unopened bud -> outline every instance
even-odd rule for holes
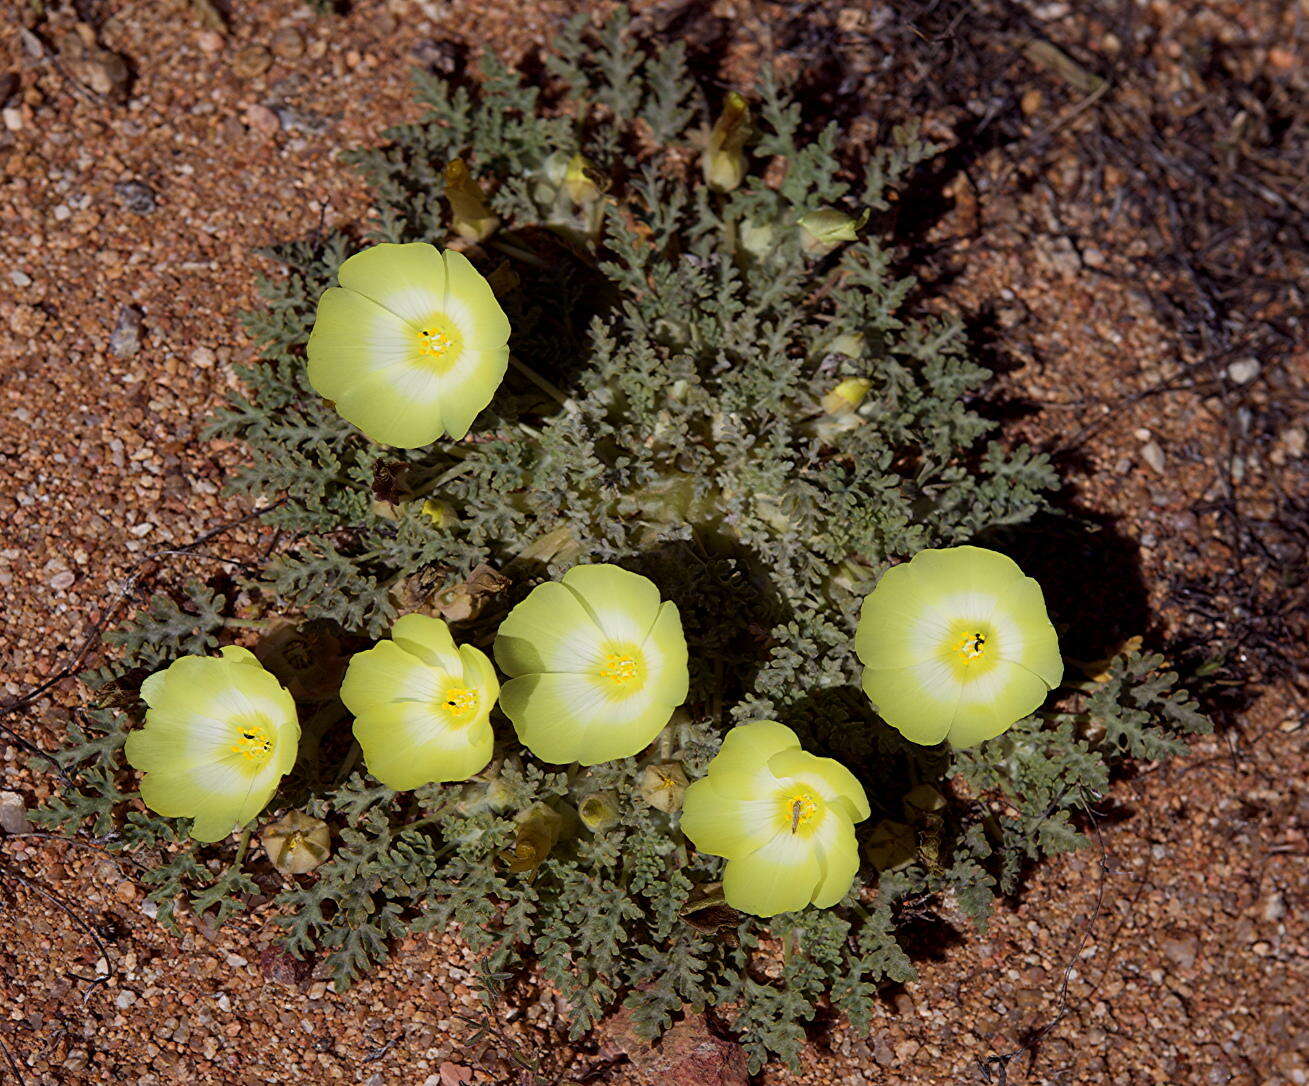
[[[455,524],[457,519],[454,509],[449,503],[439,499],[427,499],[422,503],[421,510],[422,515],[431,521],[436,527],[448,528]]]
[[[747,219],[739,226],[739,238],[741,250],[760,261],[771,252],[775,242],[776,229],[772,223],[757,223],[753,220]]]
[[[843,243],[857,240],[857,231],[866,223],[869,214],[866,208],[857,219],[834,208],[823,208],[808,213],[799,219],[798,224],[801,228],[801,244],[804,251],[811,256],[821,256],[832,251]]]
[[[578,816],[583,825],[592,832],[601,832],[617,825],[619,818],[618,804],[614,793],[606,791],[589,794],[582,799],[578,807]]]
[[[462,159],[454,159],[445,168],[445,195],[451,209],[452,227],[457,234],[471,242],[479,242],[491,235],[499,225],[499,220],[488,207],[481,187],[471,175]]]
[[[727,95],[722,112],[710,134],[703,161],[705,179],[710,186],[724,192],[731,191],[739,187],[745,176],[748,164],[743,150],[751,131],[749,105],[743,96],[733,91]]]
[[[600,198],[601,192],[605,191],[605,176],[587,156],[579,153],[568,160],[558,184],[568,194],[568,198],[580,207]]]
[[[835,415],[844,414],[857,409],[863,402],[871,386],[871,382],[863,378],[847,378],[838,384],[822,398],[822,407],[829,414]]]
[[[514,873],[526,873],[534,871],[543,863],[558,840],[563,826],[562,816],[543,803],[538,803],[519,816],[516,839],[513,847],[502,855],[508,871]]]
[[[640,796],[651,806],[667,813],[672,813],[681,809],[684,794],[689,782],[682,767],[678,762],[646,766],[642,772],[639,785]]]
[[[838,354],[855,359],[863,357],[866,347],[866,338],[863,333],[853,332],[847,332],[836,337],[827,348],[828,354]]]
[[[267,826],[260,835],[260,843],[274,867],[285,875],[297,875],[311,871],[328,859],[331,853],[329,828],[325,822],[299,811],[292,811],[283,818]]]
[[[483,799],[484,804],[491,810],[502,810],[513,801],[513,789],[497,776],[487,783]]]

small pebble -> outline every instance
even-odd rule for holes
[[[70,64],[74,74],[78,78],[97,94],[113,102],[121,103],[127,100],[130,80],[130,71],[123,57],[107,49],[93,47],[84,59]]]
[[[281,124],[277,114],[267,107],[259,104],[254,104],[246,108],[243,119],[247,126],[266,135],[271,135],[279,131]]]
[[[10,330],[16,335],[24,337],[30,337],[36,335],[44,325],[46,320],[46,315],[43,310],[35,306],[24,304],[19,304],[14,307],[9,319]]]
[[[216,55],[223,50],[225,43],[224,37],[215,31],[207,30],[200,33],[196,39],[199,49],[204,53],[211,56]]]
[[[231,63],[234,74],[243,79],[251,79],[259,76],[268,70],[272,62],[272,57],[267,48],[257,44],[252,44],[244,47],[235,54]]]
[[[140,348],[141,340],[143,311],[135,305],[124,305],[119,312],[116,324],[110,339],[109,346],[110,350],[115,356],[125,358],[134,356]]]
[[[31,277],[21,270],[14,269],[9,272],[9,276],[11,281],[15,287],[22,288],[29,287],[32,283]]]
[[[1274,892],[1265,899],[1263,910],[1264,919],[1270,922],[1278,922],[1286,916],[1287,910],[1284,896],[1279,892]]]
[[[1165,470],[1165,456],[1157,442],[1149,441],[1141,447],[1141,455],[1148,465],[1157,473],[1163,474]]]
[[[472,1081],[472,1072],[468,1067],[446,1061],[439,1065],[440,1080],[443,1086],[458,1086]]]
[[[189,359],[192,364],[203,368],[211,367],[216,361],[216,356],[212,348],[201,346],[194,349],[190,354]]]
[[[71,570],[64,570],[51,577],[48,583],[51,588],[58,590],[64,590],[70,587],[75,583],[76,576]]]
[[[134,179],[115,183],[114,189],[124,207],[128,210],[141,215],[146,215],[154,211],[157,206],[156,194],[148,184]]]
[[[30,832],[31,826],[27,818],[25,802],[20,794],[10,791],[2,791],[0,795],[0,829],[9,834],[18,834]]]
[[[304,42],[298,30],[290,26],[279,29],[270,40],[271,52],[279,58],[288,60],[300,57],[304,51]]]
[[[1233,362],[1228,366],[1227,373],[1230,380],[1239,385],[1247,384],[1252,381],[1260,374],[1261,366],[1257,359],[1248,357]]]

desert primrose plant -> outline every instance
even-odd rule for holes
[[[866,1029],[881,986],[913,976],[896,928],[908,910],[983,920],[996,892],[1013,893],[1025,862],[1085,843],[1074,816],[1101,794],[1118,757],[1164,758],[1206,723],[1157,657],[1128,652],[993,740],[962,750],[913,744],[878,719],[863,689],[854,640],[860,606],[885,569],[922,551],[979,541],[998,546],[1042,509],[1056,477],[1043,456],[987,438],[992,427],[968,405],[989,375],[969,358],[959,322],[910,305],[914,282],[894,268],[884,217],[933,150],[906,128],[860,159],[835,126],[815,127],[771,80],[726,102],[701,102],[678,45],[644,43],[619,16],[598,30],[579,18],[558,40],[539,88],[483,56],[480,79],[459,85],[420,75],[427,119],[387,131],[385,146],[351,156],[375,189],[378,212],[365,237],[355,228],[274,249],[285,270],[262,285],[267,305],[247,321],[263,360],[239,369],[245,386],[213,426],[250,452],[233,490],[281,500],[265,519],[295,541],[237,583],[189,583],[155,599],[111,638],[115,652],[89,679],[101,702],[75,719],[60,761],[72,781],[47,807],[46,822],[148,858],[150,894],[166,924],[182,904],[219,922],[246,907],[259,879],[279,879],[271,910],[290,948],[343,988],[382,959],[397,936],[456,926],[496,983],[531,969],[562,994],[576,1035],[620,1003],[654,1037],[687,1006],[708,1008],[746,1044],[753,1065],[799,1054],[806,1023],[828,1004]],[[458,643],[489,652],[514,607],[583,564],[615,565],[649,580],[677,609],[688,652],[686,697],[645,750],[590,766],[542,764],[496,715],[491,761],[467,780],[394,791],[368,773],[335,686],[323,679],[415,613],[448,621]],[[370,245],[451,247],[457,238],[507,318],[513,365],[458,441],[370,441],[311,387],[304,354],[318,302],[350,255]],[[120,748],[142,713],[137,693],[144,675],[241,637],[296,695],[303,734],[298,762],[268,806],[269,819],[295,809],[330,826],[331,856],[309,873],[269,876],[246,851],[189,844],[184,824],[139,808]],[[724,904],[724,861],[693,848],[677,822],[733,723],[780,721],[814,758],[835,758],[865,786],[869,818],[852,827],[862,860],[840,904],[758,918]],[[805,253],[800,219],[825,208],[869,222],[824,255]],[[446,167],[459,160],[488,211],[456,226]],[[942,803],[907,802],[927,785]]]

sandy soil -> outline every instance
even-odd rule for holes
[[[1095,848],[1041,868],[980,937],[940,917],[924,923],[919,982],[889,994],[869,1040],[820,1030],[799,1072],[768,1071],[765,1083],[1309,1083],[1309,929],[1304,918],[1309,832],[1303,693],[1278,674],[1275,639],[1246,637],[1284,570],[1287,496],[1304,495],[1304,349],[1262,354],[1255,376],[1211,356],[1155,303],[1179,269],[1155,264],[1144,234],[1099,214],[1113,187],[1085,200],[1074,166],[1090,115],[1060,76],[1018,63],[1002,74],[1031,117],[1029,136],[1057,121],[1027,177],[1004,146],[981,152],[946,180],[942,209],[917,237],[950,303],[965,310],[1002,373],[992,400],[1014,433],[1060,453],[1072,503],[1104,525],[1098,560],[1113,613],[1103,629],[1072,631],[1088,642],[1139,633],[1192,659],[1237,642],[1219,674],[1257,681],[1240,712],[1178,763],[1133,770],[1100,806]],[[0,94],[8,95],[0,137],[0,403],[0,590],[0,697],[17,697],[57,670],[137,573],[185,574],[183,561],[143,560],[242,514],[217,492],[239,453],[198,434],[248,347],[234,316],[253,301],[254,276],[274,271],[252,248],[365,214],[366,193],[335,153],[376,139],[384,125],[415,116],[405,72],[448,40],[517,51],[546,43],[571,4],[548,2],[510,13],[487,3],[364,0],[346,18],[322,17],[284,0],[239,7],[225,30],[207,21],[201,3],[83,3],[100,43],[130,59],[126,101],[85,93],[73,81],[95,74],[31,54],[14,22],[0,28]],[[473,1005],[459,946],[438,935],[404,943],[388,967],[344,996],[290,969],[259,914],[217,933],[194,923],[176,940],[148,921],[133,871],[88,848],[31,836],[0,836],[0,1067],[28,1082],[448,1083],[504,1081],[502,1053],[459,1017]],[[739,55],[793,41],[795,6],[716,2],[710,11]],[[1253,42],[1251,63],[1272,80],[1297,72],[1272,50],[1295,47],[1281,23],[1294,4],[1235,12],[1213,32]],[[35,742],[52,742],[77,689],[63,681],[12,726]],[[518,1044],[549,1045],[558,1011],[548,994],[512,1012]],[[0,784],[35,805],[48,788],[14,744],[3,748]],[[818,30],[879,32],[877,9],[830,4],[813,16]],[[73,29],[74,12],[58,11],[38,27],[48,45]],[[223,545],[238,555],[272,542],[247,525]],[[969,136],[957,112],[928,117],[947,142]],[[103,956],[112,974],[105,984],[86,984]],[[1068,17],[1042,14],[1057,39]],[[636,1081],[622,1066],[597,1080]]]

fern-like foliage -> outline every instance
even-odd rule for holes
[[[448,615],[462,638],[487,645],[500,616],[538,580],[580,561],[616,561],[648,575],[678,604],[693,652],[689,702],[647,755],[582,770],[547,771],[506,741],[486,774],[397,796],[354,768],[346,713],[329,693],[302,697],[302,760],[273,807],[296,805],[332,825],[335,851],[313,874],[288,882],[273,907],[292,954],[319,957],[340,988],[379,963],[399,935],[454,925],[498,979],[532,964],[564,996],[577,1034],[622,1002],[652,1038],[688,1007],[710,1008],[741,1035],[756,1069],[773,1055],[795,1058],[817,1009],[830,1004],[867,1029],[879,987],[913,976],[896,928],[910,902],[947,901],[979,921],[1028,860],[1080,844],[1079,814],[1104,790],[1115,758],[1165,758],[1206,722],[1155,657],[1120,657],[1107,680],[1070,693],[1054,711],[960,756],[908,744],[877,720],[861,690],[851,644],[859,602],[890,562],[1030,520],[1057,480],[1044,455],[1005,445],[970,404],[990,375],[972,360],[959,321],[912,307],[914,285],[876,234],[820,258],[805,254],[796,220],[818,206],[880,210],[935,150],[905,128],[861,162],[848,159],[837,127],[817,127],[771,78],[755,91],[753,170],[736,192],[715,194],[702,181],[697,158],[707,124],[681,49],[642,41],[621,14],[598,30],[580,18],[559,38],[540,87],[486,56],[479,81],[417,80],[428,117],[387,131],[383,146],[351,155],[377,195],[371,227],[275,248],[285,273],[259,284],[265,305],[246,320],[261,360],[238,369],[243,386],[210,427],[249,450],[233,490],[283,500],[267,516],[293,540],[242,586],[240,607],[198,583],[156,600],[114,635],[118,654],[91,680],[112,707],[81,713],[59,762],[73,777],[43,817],[149,858],[151,893],[167,922],[179,900],[220,920],[244,906],[258,853],[219,863],[222,850],[179,845],[177,827],[134,804],[120,752],[141,675],[184,653],[205,652],[272,612],[321,623],[362,647],[407,609]],[[447,232],[443,166],[457,156],[469,163],[504,226],[472,255],[500,288],[517,365],[466,441],[401,452],[370,444],[306,385],[303,351],[318,297],[345,256],[367,240],[442,240]],[[721,861],[694,853],[670,816],[642,801],[638,777],[652,759],[701,773],[730,723],[758,716],[790,723],[813,751],[838,756],[867,780],[877,825],[903,826],[913,846],[902,863],[868,862],[843,906],[762,921],[733,913],[713,899]],[[508,863],[523,816],[543,803],[562,818],[560,841],[530,872]],[[582,154],[606,177],[606,194],[581,207],[549,179],[548,159]],[[593,791],[617,796],[618,825],[594,833],[580,827],[576,807]],[[857,410],[832,416],[820,404],[844,378],[866,378],[870,394]],[[904,796],[926,782],[946,798],[940,813],[914,816]],[[456,511],[439,526],[422,511],[428,498]]]

